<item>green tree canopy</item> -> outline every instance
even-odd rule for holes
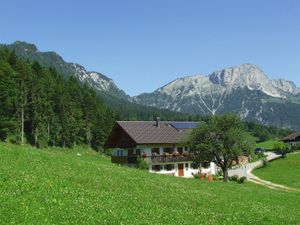
[[[196,161],[209,160],[215,162],[215,164],[221,168],[223,172],[224,181],[227,182],[228,180],[228,170],[232,165],[233,161],[237,159],[239,155],[241,155],[246,151],[248,152],[254,148],[254,142],[250,135],[245,131],[244,126],[241,120],[237,115],[233,114],[227,114],[219,117],[215,116],[210,117],[203,123],[192,131],[185,141],[185,144],[191,147],[193,153]]]
[[[274,150],[281,154],[282,158],[285,158],[287,153],[291,150],[291,146],[283,142],[278,142],[274,144]]]
[[[1,104],[0,111],[0,140],[23,144],[24,143],[32,144],[37,147],[56,146],[66,146],[70,147],[76,144],[86,144],[97,150],[101,149],[104,142],[113,124],[117,117],[115,112],[103,104],[102,100],[89,86],[81,84],[79,81],[72,77],[68,79],[57,73],[54,69],[45,67],[36,62],[31,62],[17,57],[15,53],[11,52],[4,48],[0,48],[0,100]]]

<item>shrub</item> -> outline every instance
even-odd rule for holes
[[[229,178],[230,181],[234,181],[237,182],[238,178],[238,177],[239,176],[235,175],[230,177]]]
[[[267,167],[268,166],[268,162],[266,158],[262,159],[262,164],[263,162],[262,167]]]
[[[200,179],[200,174],[198,173],[193,175],[195,179]]]
[[[291,146],[287,144],[282,142],[277,142],[279,143],[274,144],[274,149],[277,153],[281,154],[282,158],[285,158],[287,153],[291,152]]]
[[[263,158],[265,156],[264,153],[259,153],[258,156],[259,158]]]
[[[238,177],[237,183],[241,184],[245,182],[246,181],[246,177],[244,176],[239,178]]]
[[[213,180],[223,180],[223,176],[217,175],[218,174],[214,175],[213,176]]]
[[[99,149],[100,153],[102,150],[104,154],[108,156],[111,156],[113,152],[113,149],[109,148],[108,149],[104,148],[106,149]]]
[[[292,145],[291,149],[294,151],[296,151],[300,150],[300,143],[295,144],[297,145]]]
[[[144,160],[140,157],[138,157],[137,160],[136,167],[143,170],[148,170],[149,168],[149,164]]]
[[[217,170],[216,175],[219,176],[223,176],[223,174],[222,170],[218,169],[220,170]]]

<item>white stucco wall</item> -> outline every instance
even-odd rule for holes
[[[149,165],[149,171],[161,174],[173,174],[177,177],[179,172],[178,169],[178,164],[183,164],[184,173],[184,177],[193,177],[193,174],[197,174],[199,170],[191,168],[191,162],[175,162],[173,163],[161,163],[158,165],[165,165],[172,164],[174,165],[174,169],[172,171],[168,171],[164,169],[158,172],[154,171],[152,171],[152,164]],[[112,155],[114,156],[128,156],[128,149],[125,149],[117,148],[113,150]],[[201,171],[203,173],[209,173],[214,175],[216,172],[216,165],[212,162],[210,162],[210,167],[208,168],[202,168]],[[151,156],[151,147],[145,146],[137,146],[136,150],[137,149],[141,149],[140,150],[142,156],[146,152],[147,156]],[[163,147],[159,147],[161,156],[163,153]],[[173,149],[177,150],[177,146]],[[186,167],[186,163],[188,163],[188,167]],[[134,148],[134,150],[134,155],[136,152]],[[119,151],[119,155],[118,154]]]
[[[195,169],[191,168],[191,162],[175,162],[177,163],[172,163],[158,164],[161,165],[174,164],[174,170],[170,171],[165,170],[157,171],[152,171],[152,165],[150,165],[149,170],[150,172],[162,174],[173,174],[177,177],[179,173],[178,168],[178,164],[184,163],[184,177],[192,178],[194,174],[195,174],[199,173],[199,169]],[[201,168],[201,173],[203,173],[215,175],[216,173],[216,166],[212,161],[209,168]],[[186,163],[188,163],[188,167],[186,167]]]
[[[168,174],[177,176],[179,175],[178,164],[183,164],[184,176],[185,177],[193,177],[193,174],[197,173],[198,170],[195,170],[191,168],[191,162],[178,162],[174,163],[170,163],[158,164],[163,166],[166,165],[172,164],[174,165],[174,169],[172,171],[168,171],[164,169],[160,171],[153,171],[152,169],[152,165],[150,165],[149,170],[150,172],[162,174]],[[186,164],[188,164],[188,165],[186,168]]]

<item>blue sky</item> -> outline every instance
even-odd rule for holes
[[[0,16],[0,43],[10,43],[19,40],[35,43],[41,51],[55,51],[67,61],[76,62],[84,66],[89,70],[101,72],[114,80],[118,86],[131,95],[152,91],[169,82],[179,77],[200,73],[207,74],[219,69],[245,63],[253,63],[263,69],[270,78],[276,78],[280,77],[294,81],[300,87],[300,0],[226,0],[195,1],[169,0],[118,0],[96,1],[89,0],[81,1],[53,0],[49,1],[31,0],[10,0],[4,1],[0,0],[1,11]]]

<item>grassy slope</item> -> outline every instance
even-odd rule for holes
[[[264,149],[269,150],[267,149],[272,149],[274,148],[274,144],[280,142],[277,140],[267,140],[269,141],[261,142],[256,144],[256,147],[262,147]]]
[[[274,183],[283,184],[290,187],[300,188],[300,153],[295,153],[293,154],[288,154],[286,158],[284,159],[279,159],[274,161],[270,163],[268,167],[260,168],[256,170],[253,171],[253,173],[263,179],[274,182]]]
[[[234,183],[225,184],[220,182],[212,183],[191,179],[186,179],[154,174],[130,168],[126,168],[111,164],[108,158],[102,157],[93,152],[85,150],[37,150],[30,148],[24,148],[0,143],[0,220],[2,224],[101,224],[239,224],[299,224],[300,212],[299,208],[300,196],[296,193],[287,193],[268,189],[249,183],[241,185]],[[81,152],[81,156],[77,156],[77,152]]]

